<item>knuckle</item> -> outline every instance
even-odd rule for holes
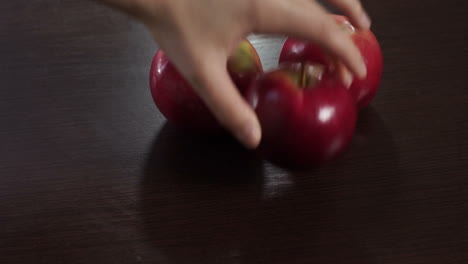
[[[340,43],[342,39],[342,35],[340,31],[335,24],[331,21],[327,19],[320,25],[319,29],[319,33],[320,37],[325,44],[334,47]]]
[[[356,0],[351,0],[349,4],[350,6],[349,8],[351,13],[355,13],[352,15],[358,16],[363,14],[364,12],[363,6],[362,5],[360,1]]]
[[[249,13],[248,17],[252,20],[250,22],[253,27],[258,30],[262,31],[266,29],[267,28],[266,21],[268,16],[268,12],[267,12],[265,7],[267,7],[271,8],[271,3],[267,3],[266,4],[264,0],[253,0],[249,1],[250,6],[249,7]]]
[[[351,3],[351,5],[356,12],[361,12],[359,13],[363,12],[363,8],[361,2],[357,0],[352,0]]]
[[[364,13],[365,13],[362,5],[360,1],[358,0],[335,0],[334,3],[337,6],[342,9],[345,13],[352,18],[355,18],[360,16]]]

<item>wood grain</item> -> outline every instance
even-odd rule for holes
[[[333,164],[310,172],[295,172],[282,169],[259,159],[240,147],[235,141],[224,138],[195,138],[171,127],[155,107],[150,96],[148,82],[149,66],[157,46],[142,25],[93,1],[53,0],[2,1],[0,10],[0,263],[360,263],[448,264],[468,263],[468,93],[465,80],[468,58],[466,38],[468,3],[456,0],[394,1],[362,1],[373,17],[373,29],[380,41],[384,52],[385,67],[381,88],[371,106],[360,114],[357,133],[349,150]],[[266,68],[274,67],[284,37],[252,36],[251,40],[258,49]]]

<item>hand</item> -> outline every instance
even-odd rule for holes
[[[358,50],[347,34],[343,32],[320,4],[313,0],[143,0],[102,0],[121,8],[137,17],[148,26],[160,48],[164,51],[181,73],[191,84],[219,121],[224,126],[248,148],[254,148],[259,144],[261,137],[261,129],[255,113],[238,92],[228,74],[226,67],[227,59],[238,43],[250,33],[282,34],[317,42],[330,51],[338,60],[343,79],[350,83],[351,73],[362,79],[366,74],[366,67]],[[358,0],[328,0],[346,14],[354,25],[364,28],[370,27],[370,22]]]

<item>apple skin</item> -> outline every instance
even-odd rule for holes
[[[370,30],[358,29],[352,26],[347,17],[339,15],[332,15],[337,22],[342,25],[344,30],[348,31],[353,41],[360,51],[364,59],[367,69],[367,76],[363,79],[354,78],[349,90],[356,102],[359,111],[370,104],[376,95],[382,77],[383,61],[382,52],[378,41],[374,34]],[[333,60],[326,51],[316,43],[308,42],[298,39],[289,37],[285,42],[281,51],[279,59],[279,63],[288,62],[303,62],[318,63],[332,67]]]
[[[308,74],[306,68],[312,66],[302,63],[284,63],[277,68],[260,75],[251,84],[245,93],[245,97],[257,114],[262,128],[262,140],[258,149],[259,153],[271,161],[280,165],[290,167],[313,167],[323,165],[336,158],[343,153],[351,141],[355,130],[357,117],[357,109],[353,99],[345,87],[331,74],[324,73],[312,83],[301,83],[301,75]],[[306,79],[314,79],[309,75]]]
[[[152,62],[150,70],[150,87],[152,98],[156,106],[168,121],[183,129],[188,129],[195,132],[210,133],[220,133],[224,130],[211,112],[186,79],[184,78],[165,54],[163,50],[159,49],[154,56]],[[263,72],[262,65],[258,54],[253,46],[247,39],[241,41],[238,47],[228,59],[227,65],[227,69],[232,80],[238,89],[240,93],[243,93],[250,83],[259,73]]]

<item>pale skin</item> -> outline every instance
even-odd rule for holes
[[[364,78],[366,74],[366,67],[358,50],[347,34],[342,31],[321,5],[313,0],[99,0],[137,18],[148,27],[158,45],[193,86],[196,91],[221,124],[246,147],[252,149],[257,147],[261,139],[261,128],[255,113],[238,92],[228,74],[226,67],[227,59],[241,39],[252,33],[281,34],[317,42],[322,45],[336,58],[343,82],[348,86],[354,78]],[[329,0],[327,1],[342,11],[356,27],[368,29],[371,21],[358,0]]]

